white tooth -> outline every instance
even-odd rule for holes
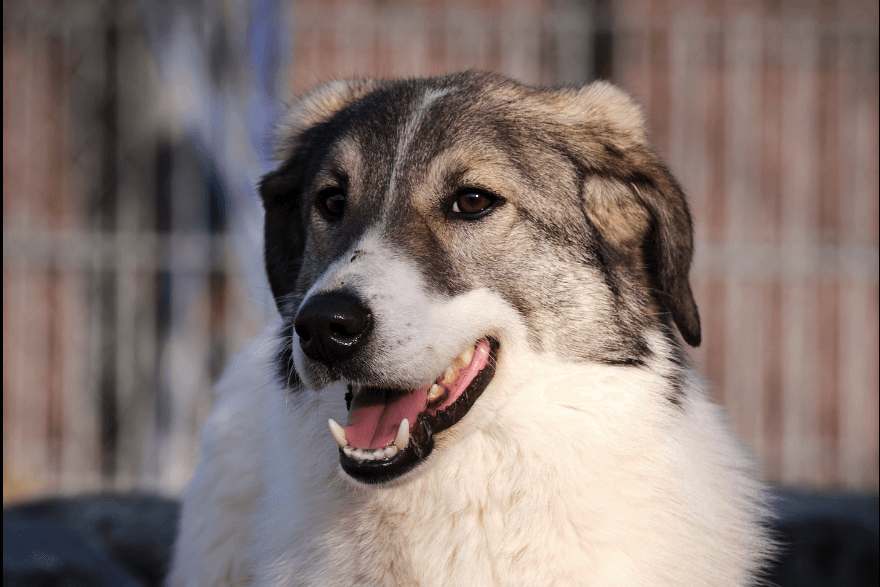
[[[364,452],[363,450],[362,460],[369,461],[371,461],[375,459],[375,453],[370,450],[365,450]]]
[[[392,457],[397,454],[398,450],[396,446],[392,445],[387,447],[384,450],[384,454],[385,458],[389,458]]]
[[[344,429],[336,422],[332,419],[329,419],[328,422],[331,432],[334,438],[341,448],[343,448],[348,445]]]
[[[407,418],[405,418],[401,421],[394,443],[399,450],[403,450],[407,446],[409,442],[409,423]]]
[[[454,360],[452,364],[460,368],[469,365],[473,358],[474,352],[474,347],[470,347],[462,353]]]
[[[355,449],[352,454],[353,457],[358,460],[364,460],[364,451],[361,449]]]
[[[430,389],[428,393],[427,397],[429,401],[434,400],[441,396],[444,390],[442,387],[436,384],[433,384]]]
[[[353,450],[351,446],[345,446],[347,447],[343,447],[343,451],[346,456],[350,458],[352,456],[354,449]]]
[[[458,376],[459,369],[451,364],[444,372],[442,380],[444,384],[452,384]]]

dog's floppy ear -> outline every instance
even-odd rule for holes
[[[668,309],[684,340],[693,347],[699,346],[701,341],[701,328],[699,315],[689,282],[689,273],[693,256],[693,234],[691,218],[683,191],[668,169],[651,154],[655,166],[647,178],[633,177],[633,187],[641,203],[651,214],[652,224],[646,236],[644,251],[646,265],[656,281],[658,298],[664,307]]]
[[[597,177],[589,177],[584,202],[588,216],[610,245],[640,261],[638,273],[642,273],[661,308],[667,310],[687,343],[695,347],[701,343],[700,319],[688,278],[693,255],[693,232],[691,218],[683,191],[668,169],[653,152],[647,142],[641,110],[624,92],[605,82],[597,82],[583,89],[580,97],[588,101],[595,117],[599,122],[593,140],[597,140],[602,146],[591,153],[590,159],[596,163]]]
[[[293,103],[283,117],[276,132],[276,154],[281,166],[263,177],[258,186],[264,209],[264,253],[269,282],[277,305],[281,310],[282,296],[292,292],[301,265],[305,239],[301,208],[303,184],[308,164],[326,131],[321,129],[335,114],[373,89],[376,84],[370,80],[338,80],[322,85]]]

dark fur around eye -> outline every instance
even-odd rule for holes
[[[346,197],[345,193],[340,188],[325,188],[319,192],[316,201],[318,207],[328,220],[336,220],[342,217],[345,211]]]

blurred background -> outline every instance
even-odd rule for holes
[[[284,102],[321,81],[340,76],[430,75],[471,68],[499,71],[533,84],[576,84],[603,77],[623,86],[645,106],[654,143],[690,195],[698,243],[692,282],[704,322],[703,345],[694,354],[716,397],[772,482],[805,490],[878,492],[878,3],[874,0],[755,1],[739,0],[374,0],[215,2],[191,0],[3,1],[3,500],[104,489],[144,489],[175,497],[187,482],[197,456],[197,432],[212,402],[211,387],[227,360],[274,312],[260,258],[261,209],[253,185],[272,164],[267,139]]]

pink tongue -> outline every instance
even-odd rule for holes
[[[400,422],[405,418],[409,419],[410,425],[414,424],[419,413],[425,409],[427,401],[427,387],[414,391],[387,404],[376,404],[357,407],[357,397],[353,402],[348,424],[345,428],[345,435],[349,445],[355,448],[380,448],[388,445],[395,439]]]
[[[426,409],[429,386],[415,390],[388,403],[375,403],[361,406],[357,395],[353,400],[345,435],[349,445],[355,448],[380,448],[391,444],[395,439],[401,420],[408,417],[411,430],[415,423],[418,415]],[[441,404],[432,407],[431,412],[440,411],[458,399],[480,370],[484,368],[488,362],[489,346],[487,340],[483,339],[478,342],[471,364],[461,369],[455,381],[448,386],[449,392]]]

